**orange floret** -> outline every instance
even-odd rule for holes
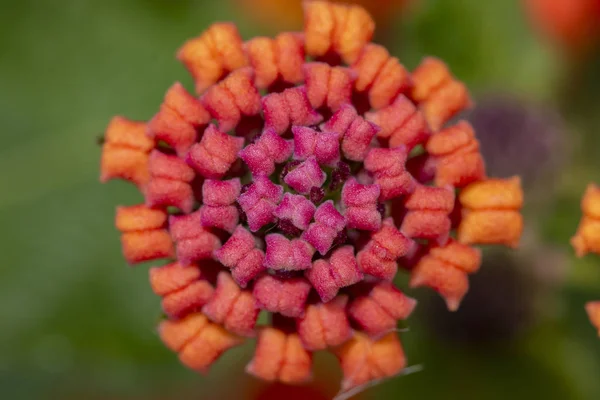
[[[365,45],[371,40],[376,26],[370,15],[361,6],[335,4],[325,1],[304,1],[304,17],[305,49],[308,56],[321,57],[333,52],[339,55],[346,64],[350,64],[355,61]]]
[[[451,240],[444,246],[431,247],[429,253],[420,259],[416,266],[412,271],[410,285],[412,287],[427,286],[437,291],[445,300],[448,308],[451,312],[457,310],[463,297],[467,293],[469,286],[467,275],[475,272],[479,269],[481,262],[481,254],[479,250],[458,242]]]
[[[242,343],[243,339],[234,335],[218,325],[211,323],[202,313],[194,313],[180,320],[166,320],[160,323],[158,330],[160,337],[168,348],[178,353],[182,363],[190,368],[202,373],[206,373],[211,365],[227,350]]]
[[[512,247],[518,247],[523,228],[523,218],[520,212],[523,204],[523,193],[519,176],[506,179],[490,179],[473,183],[462,190],[459,196],[459,200],[462,207],[462,219],[458,228],[458,241],[467,244],[502,244]]]
[[[117,207],[116,220],[116,227],[121,233],[122,250],[125,258],[129,264],[134,264],[145,261],[157,259],[174,257],[175,253],[173,243],[169,234],[166,228],[167,215],[164,210],[150,208],[143,205],[127,207]]]
[[[133,182],[140,188],[146,184],[149,178],[148,163],[149,154],[154,146],[153,140],[146,136],[146,123],[129,120],[123,117],[117,116],[110,121],[105,134],[101,160],[101,172],[100,181],[105,182],[111,179],[119,178]]]
[[[390,333],[377,340],[371,339],[367,335],[356,332],[353,338],[336,351],[339,360],[344,374],[342,385],[342,392],[375,380],[391,377],[402,371],[406,366],[406,358],[400,341],[396,333]]]
[[[262,89],[267,88],[279,81],[288,84],[295,84],[301,82],[304,77],[302,67],[305,60],[304,50],[302,37],[300,34],[284,32],[278,35],[273,39],[265,37],[257,37],[246,42],[245,46],[250,63],[255,72],[255,78],[254,82],[257,88]]]
[[[176,262],[164,266],[151,268],[149,272],[152,290],[158,295],[162,297],[162,307],[165,314],[171,318],[180,318],[186,315],[190,312],[200,309],[211,297],[213,293],[213,287],[204,278],[199,267],[195,265],[184,266]]]
[[[472,105],[466,86],[461,82],[456,80],[451,74],[447,67],[441,60],[431,57],[426,57],[412,74],[413,82],[412,98],[419,104],[431,128],[436,131],[442,128],[444,124],[457,114]]]
[[[600,254],[600,187],[594,184],[589,184],[581,202],[581,207],[583,214],[581,221],[578,227],[576,235],[571,239],[571,243],[575,250],[578,257],[582,257],[589,252]]]
[[[278,381],[290,384],[297,384],[305,382],[311,378],[312,355],[303,347],[298,334],[287,334],[277,328],[263,328],[259,333],[254,357],[245,370],[250,374],[267,381]]]
[[[351,67],[357,74],[357,79],[355,83],[355,88],[357,92],[367,93],[371,108],[376,110],[390,105],[399,94],[407,91],[411,87],[412,83],[411,78],[409,73],[396,57],[392,57],[387,50],[383,46],[370,43],[365,46],[355,63]]]
[[[211,117],[200,101],[188,93],[180,83],[175,83],[169,89],[165,95],[164,101],[159,111],[148,124],[148,135],[154,138],[155,141],[162,141],[174,148],[179,156],[184,156],[190,146],[195,143],[198,138],[198,132],[210,122]]]
[[[304,317],[298,319],[297,328],[299,336],[305,348],[312,351],[319,350],[323,350],[329,347],[334,347],[340,345],[346,341],[353,335],[346,314],[345,310],[348,300],[348,296],[339,296],[326,303],[319,303],[307,306]]]
[[[177,58],[183,62],[195,80],[197,93],[201,94],[209,87],[218,81],[225,75],[230,72],[247,65],[248,61],[244,52],[242,40],[235,25],[231,23],[216,23],[211,26],[198,37],[187,41],[178,51]]]
[[[315,109],[326,106],[333,112],[336,112],[342,105],[351,103],[352,89],[355,76],[354,72],[348,68],[340,67],[332,67],[326,63],[318,62],[306,63],[304,67],[307,93],[307,96],[312,107]]]
[[[485,178],[485,167],[483,158],[479,150],[479,143],[476,138],[472,126],[466,121],[460,121],[457,124],[447,128],[431,136],[426,145],[427,152],[432,156],[435,163],[435,184],[438,186],[451,185],[455,187],[463,187],[473,182]]]
[[[213,118],[217,119],[220,131],[226,132],[236,127],[242,116],[250,116],[258,114],[261,109],[261,98],[259,93],[253,82],[254,77],[254,73],[253,69],[248,67],[234,71],[217,84],[208,89],[202,98],[203,103]]]

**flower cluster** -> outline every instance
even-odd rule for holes
[[[197,98],[177,83],[168,90],[158,113],[146,124],[117,117],[108,126],[101,164],[102,181],[118,177],[137,184],[146,200],[140,205],[118,208],[116,225],[122,236],[123,253],[130,264],[168,258],[168,264],[150,269],[151,288],[161,297],[166,319],[159,325],[160,336],[187,367],[204,372],[225,351],[250,337],[257,337],[256,352],[246,371],[262,379],[301,384],[311,377],[312,352],[326,350],[337,355],[344,373],[344,391],[400,373],[407,363],[396,329],[398,321],[408,318],[417,303],[391,283],[400,268],[411,273],[411,287],[426,286],[438,291],[454,311],[468,290],[468,275],[476,272],[482,259],[474,244],[518,245],[523,223],[520,211],[523,201],[519,178],[487,179],[475,132],[465,120],[449,126],[447,122],[471,104],[468,92],[439,59],[427,58],[411,73],[383,47],[370,42],[375,23],[363,8],[318,1],[305,1],[304,31],[242,41],[234,25],[219,22],[182,46],[177,55],[194,77]],[[257,327],[259,313],[269,314],[271,322]]]
[[[582,257],[588,253],[594,253],[600,255],[600,187],[594,184],[589,184],[583,196],[581,203],[581,207],[583,214],[575,236],[571,239],[571,243],[578,257]],[[591,301],[586,304],[586,310],[593,325],[597,328],[600,336],[600,301]]]

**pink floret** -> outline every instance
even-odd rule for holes
[[[301,239],[288,239],[284,236],[280,234],[270,234],[265,237],[266,247],[266,254],[264,264],[266,267],[274,270],[303,270],[311,268],[311,260],[315,250],[309,243]]]
[[[333,244],[336,238],[344,229],[346,222],[344,218],[335,207],[333,201],[329,200],[317,208],[314,216],[315,222],[309,225],[308,229],[302,234],[302,238],[308,242],[314,247],[323,255],[327,253]]]
[[[193,145],[190,150],[187,156],[187,163],[199,173],[206,178],[217,179],[223,177],[237,159],[238,154],[244,143],[244,138],[231,136],[218,130],[214,125],[210,125],[205,131],[200,142]]]
[[[317,161],[320,165],[335,166],[340,160],[340,149],[338,135],[333,132],[320,132],[308,127],[295,127],[291,128],[294,135],[294,159],[301,160],[305,160],[311,156],[315,156]]]
[[[365,185],[358,183],[353,177],[344,184],[342,191],[342,202],[345,208],[345,215],[347,222],[347,226],[351,228],[370,231],[377,231],[381,225],[382,216],[378,209],[378,200],[380,196],[380,189],[378,185]]]
[[[201,214],[199,210],[195,212],[187,215],[174,215],[169,217],[169,226],[171,236],[176,243],[176,247],[177,257],[181,264],[188,265],[200,260],[212,258],[213,251],[220,247],[221,243],[218,237],[201,226]]]
[[[316,290],[323,302],[328,302],[336,296],[340,288],[352,285],[362,280],[363,275],[359,268],[354,252],[353,246],[343,246],[333,251],[329,259],[320,259],[315,261],[311,269],[306,272],[306,276]]]
[[[332,132],[337,134],[342,141],[341,148],[345,157],[353,161],[362,161],[366,157],[373,139],[379,130],[378,126],[366,120],[358,115],[354,107],[348,104],[343,106],[333,115],[329,121],[322,125],[323,132]]]
[[[313,187],[320,188],[326,180],[327,176],[321,169],[315,157],[313,155],[286,175],[284,179],[285,183],[297,192],[303,194],[308,194]]]
[[[293,145],[291,141],[286,140],[279,136],[274,129],[266,129],[254,143],[248,145],[240,152],[240,156],[248,166],[253,175],[269,175],[273,173],[275,169],[275,163],[282,163],[289,159],[293,150]]]
[[[238,203],[246,215],[250,230],[254,232],[259,230],[262,227],[270,223],[274,222],[275,218],[274,212],[283,196],[283,188],[271,182],[267,176],[260,176],[255,178],[253,182],[245,193],[241,194],[238,199]]]
[[[280,220],[288,220],[296,227],[301,230],[307,229],[312,219],[316,209],[315,205],[303,196],[299,195],[294,195],[290,193],[285,193],[281,202],[274,211],[274,215]]]
[[[267,311],[279,313],[285,316],[294,318],[303,316],[306,303],[311,287],[310,283],[303,278],[293,278],[285,279],[269,275],[262,275],[256,282],[254,286],[253,293],[259,307]]]
[[[202,226],[207,227],[215,227],[232,233],[239,221],[239,213],[234,203],[239,195],[241,190],[241,185],[239,177],[226,181],[206,180],[202,188],[203,204],[200,208]]]
[[[235,281],[242,287],[246,287],[249,282],[265,270],[263,263],[264,257],[264,253],[255,247],[257,246],[256,238],[247,230],[243,226],[239,225],[234,231],[232,235],[221,248],[214,252],[215,258],[222,264],[232,270],[232,275]]]

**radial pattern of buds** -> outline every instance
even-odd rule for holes
[[[600,187],[593,183],[589,183],[581,201],[581,207],[583,215],[578,227],[575,235],[571,240],[571,244],[575,250],[577,256],[582,257],[588,253],[594,253],[600,256]],[[600,336],[600,301],[592,301],[586,304],[586,310],[590,320],[597,329]]]
[[[204,372],[224,351],[242,342],[243,337],[257,337],[256,352],[246,371],[263,379],[300,384],[311,377],[312,351],[330,350],[339,357],[344,376],[343,390],[398,374],[407,364],[395,329],[399,320],[407,319],[417,304],[392,283],[399,269],[412,269],[411,286],[430,286],[445,298],[450,309],[455,310],[468,289],[467,275],[476,271],[480,263],[479,251],[469,246],[475,243],[517,245],[523,224],[519,211],[523,202],[519,179],[487,180],[476,134],[466,121],[447,127],[449,120],[471,103],[466,89],[440,60],[427,58],[412,74],[384,48],[370,42],[374,29],[373,21],[363,8],[318,1],[305,1],[305,31],[243,41],[234,24],[216,24],[182,46],[177,55],[195,79],[195,96],[176,83],[169,89],[157,114],[147,124],[116,117],[108,127],[102,155],[101,179],[122,178],[137,184],[144,196],[144,204],[117,208],[116,226],[122,234],[123,253],[130,264],[162,259],[168,263],[150,270],[151,287],[161,298],[166,319],[159,325],[160,336],[188,367]],[[256,326],[261,312],[271,317],[266,326]]]

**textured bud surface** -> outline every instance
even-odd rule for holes
[[[344,374],[343,391],[400,374],[407,364],[396,330],[398,321],[408,319],[417,302],[392,283],[399,271],[410,271],[410,288],[426,286],[440,293],[453,311],[468,291],[468,275],[478,271],[482,255],[470,244],[518,245],[523,223],[520,210],[524,202],[519,179],[488,179],[474,128],[462,121],[450,126],[449,121],[471,104],[468,92],[440,59],[427,58],[411,73],[383,47],[370,42],[376,27],[363,7],[316,0],[304,2],[304,32],[284,32],[273,38],[242,39],[233,23],[217,23],[183,45],[177,55],[193,76],[197,98],[177,82],[168,90],[157,112],[147,124],[114,117],[107,130],[101,161],[101,181],[120,177],[139,186],[146,203],[117,209],[116,227],[121,233],[124,257],[130,264],[166,258],[166,265],[150,269],[151,288],[161,298],[165,318],[158,329],[162,339],[189,368],[204,372],[226,350],[242,342],[240,337],[257,337],[256,350],[246,372],[271,382],[302,383],[311,378],[312,351],[325,350],[337,354]],[[593,190],[584,204],[585,216],[574,243],[580,253],[600,250],[599,209]],[[257,326],[259,312],[269,321]]]

